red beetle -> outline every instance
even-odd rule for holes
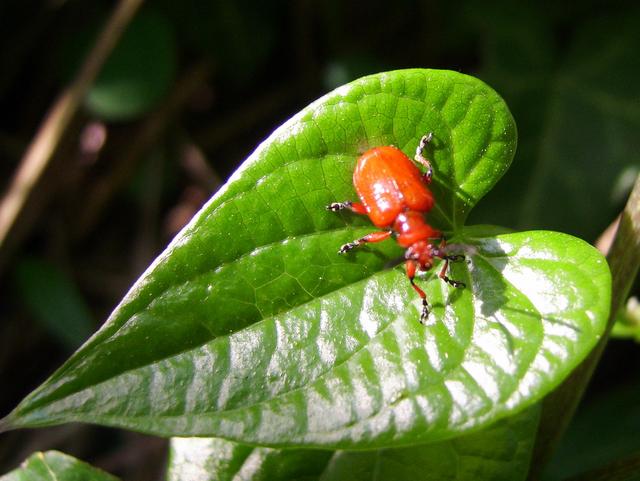
[[[465,256],[445,254],[445,241],[442,233],[430,226],[423,217],[433,208],[435,202],[432,194],[428,187],[432,178],[432,169],[430,163],[424,156],[424,149],[434,136],[430,133],[422,138],[416,150],[415,160],[426,168],[426,173],[422,174],[417,167],[401,150],[391,146],[378,147],[366,151],[358,160],[353,177],[353,182],[361,203],[351,202],[331,203],[326,209],[333,211],[348,209],[359,214],[368,215],[374,225],[385,230],[374,232],[342,246],[338,253],[343,254],[362,244],[382,241],[395,234],[397,243],[405,248],[406,272],[412,286],[421,298],[423,307],[419,322],[424,323],[429,316],[429,307],[425,293],[414,281],[416,270],[426,271],[432,268],[434,258],[440,258],[445,261],[438,276],[453,287],[465,287],[465,283],[451,279],[446,275],[449,261],[461,260]],[[433,241],[439,241],[437,246]]]

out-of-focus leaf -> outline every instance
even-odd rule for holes
[[[43,453],[39,452],[33,454],[18,468],[5,475],[0,477],[0,481],[117,481],[117,478],[72,457],[62,453],[54,451],[48,451]]]
[[[222,481],[240,479],[244,481],[285,481],[300,480],[337,481],[341,480],[358,481],[390,480],[399,481],[440,481],[451,480],[516,481],[525,479],[537,426],[538,410],[537,406],[510,418],[505,419],[482,431],[451,440],[432,444],[403,448],[366,451],[340,451],[277,449],[244,446],[230,441],[204,438],[172,438],[168,475],[168,481]]]
[[[611,332],[611,336],[615,338],[626,339],[632,339],[640,343],[640,304],[636,296],[632,296],[627,302],[624,308],[619,311],[614,325]]]
[[[100,331],[5,420],[5,429],[73,421],[97,422],[165,435],[211,436],[273,446],[310,446],[330,448],[398,447],[437,441],[483,427],[526,408],[553,389],[585,357],[603,331],[609,308],[610,276],[605,260],[594,248],[570,236],[546,231],[497,235],[495,227],[463,228],[468,212],[506,170],[515,149],[515,125],[502,99],[482,82],[452,71],[410,70],[372,75],[340,88],[317,101],[274,132],[140,279]],[[391,242],[361,250],[349,256],[337,256],[337,247],[372,230],[353,215],[328,213],[323,207],[331,201],[354,198],[351,177],[356,156],[371,146],[393,144],[411,154],[423,132],[435,133],[428,150],[436,168],[433,190],[438,202],[429,217],[469,259],[452,267],[452,277],[465,281],[467,289],[455,290],[430,273],[420,280],[434,308],[426,327],[417,322],[420,304],[401,269],[382,269],[401,250]]]
[[[640,37],[637,33],[640,15],[637,9],[617,15],[602,15],[591,21],[580,24],[570,38],[568,49],[558,58],[554,58],[555,24],[545,5],[503,3],[481,6],[477,10],[478,21],[482,22],[489,18],[494,27],[485,47],[486,65],[481,76],[499,89],[511,107],[521,132],[518,154],[514,167],[474,214],[471,221],[496,222],[518,228],[551,228],[594,240],[618,214],[640,167],[640,86],[636,80],[640,74]]]
[[[51,334],[55,338],[70,350],[74,350],[89,337],[94,328],[94,322],[88,307],[74,282],[63,272],[52,264],[42,260],[32,259],[24,259],[18,264],[15,277],[16,285],[20,295],[33,315]]]
[[[638,399],[640,399],[640,383],[636,382],[632,384],[614,389],[590,398],[589,402],[579,408],[546,471],[545,480],[553,480],[564,479],[599,467],[618,459],[632,455],[640,450],[640,441],[637,434],[640,430],[640,412],[638,408]],[[610,349],[616,349],[622,341],[613,341],[610,345]]]
[[[168,91],[175,75],[176,65],[176,46],[171,24],[163,15],[150,10],[143,10],[134,18],[110,56],[90,90],[86,99],[86,105],[96,116],[109,120],[127,120],[141,115],[153,108]]]

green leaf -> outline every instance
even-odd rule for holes
[[[43,453],[39,452],[35,453],[25,460],[21,467],[1,477],[0,481],[49,481],[53,480],[60,481],[117,481],[117,478],[72,457],[62,453],[54,451],[48,451]]]
[[[5,429],[77,421],[95,422],[164,435],[211,436],[273,446],[360,447],[396,447],[440,440],[487,425],[528,407],[550,391],[584,358],[602,332],[609,307],[610,277],[606,262],[597,251],[580,240],[552,232],[501,234],[494,228],[462,228],[466,214],[507,168],[515,147],[515,128],[507,107],[492,90],[478,80],[450,71],[406,70],[365,77],[322,97],[274,133],[254,154],[146,272],[111,316],[106,325],[5,420]],[[441,282],[432,271],[420,280],[434,308],[426,327],[418,323],[420,303],[400,268],[383,269],[401,250],[390,241],[343,257],[335,254],[339,246],[372,230],[365,219],[324,211],[326,203],[355,197],[350,180],[357,154],[374,145],[396,144],[410,154],[424,132],[433,131],[436,139],[428,152],[436,167],[434,190],[439,205],[428,219],[451,234],[450,241],[467,254],[469,263],[453,264],[451,277],[467,282],[467,289],[456,290]]]
[[[167,476],[168,481],[180,481],[186,479],[193,481],[230,481],[234,479],[274,481],[312,480],[318,478],[330,460],[333,452],[324,450],[280,449],[253,447],[217,438],[172,438]]]
[[[192,481],[222,481],[236,479],[248,481],[281,481],[302,480],[337,481],[341,480],[356,481],[388,480],[403,481],[439,481],[453,479],[470,480],[474,479],[515,481],[525,479],[536,432],[539,410],[537,405],[530,409],[513,417],[502,420],[482,431],[451,440],[408,448],[387,449],[370,451],[340,451],[277,449],[246,446],[220,439],[200,438],[172,438],[168,474],[168,481],[188,479]]]

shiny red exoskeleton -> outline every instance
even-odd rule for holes
[[[433,139],[431,133],[422,138],[416,150],[415,160],[427,169],[423,174],[417,167],[401,150],[391,146],[378,147],[368,150],[358,159],[353,178],[353,183],[361,203],[347,201],[328,205],[327,210],[337,211],[347,209],[359,214],[368,215],[375,226],[383,229],[346,244],[340,248],[339,253],[343,254],[362,244],[382,241],[394,235],[398,244],[405,248],[406,270],[410,283],[422,300],[423,309],[420,318],[422,324],[428,319],[429,307],[425,292],[413,281],[417,270],[426,271],[432,268],[434,258],[440,258],[445,261],[438,276],[453,287],[466,287],[463,282],[452,280],[447,276],[448,262],[463,259],[462,255],[447,255],[444,250],[445,242],[442,233],[430,226],[425,219],[425,215],[436,205],[433,196],[428,187],[432,178],[432,170],[431,165],[424,155],[425,146]]]

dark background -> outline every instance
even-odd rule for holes
[[[519,147],[511,170],[471,215],[471,223],[492,223],[519,229],[554,229],[594,242],[621,211],[640,166],[640,10],[634,1],[530,2],[457,2],[398,0],[387,2],[217,0],[147,1],[133,20],[65,135],[58,151],[19,218],[8,242],[0,247],[0,415],[4,415],[66,359],[98,327],[133,282],[191,216],[264,138],[287,118],[327,91],[365,74],[410,67],[451,69],[478,76],[497,90],[509,104],[519,129]],[[4,194],[37,128],[59,93],[70,82],[116,3],[94,0],[0,1],[0,196]],[[561,477],[618,457],[640,451],[639,381],[640,349],[632,340],[611,341],[582,407],[550,472]],[[166,461],[166,441],[107,428],[75,425],[0,435],[0,473],[6,472],[35,450],[59,449],[130,480],[161,479]]]

